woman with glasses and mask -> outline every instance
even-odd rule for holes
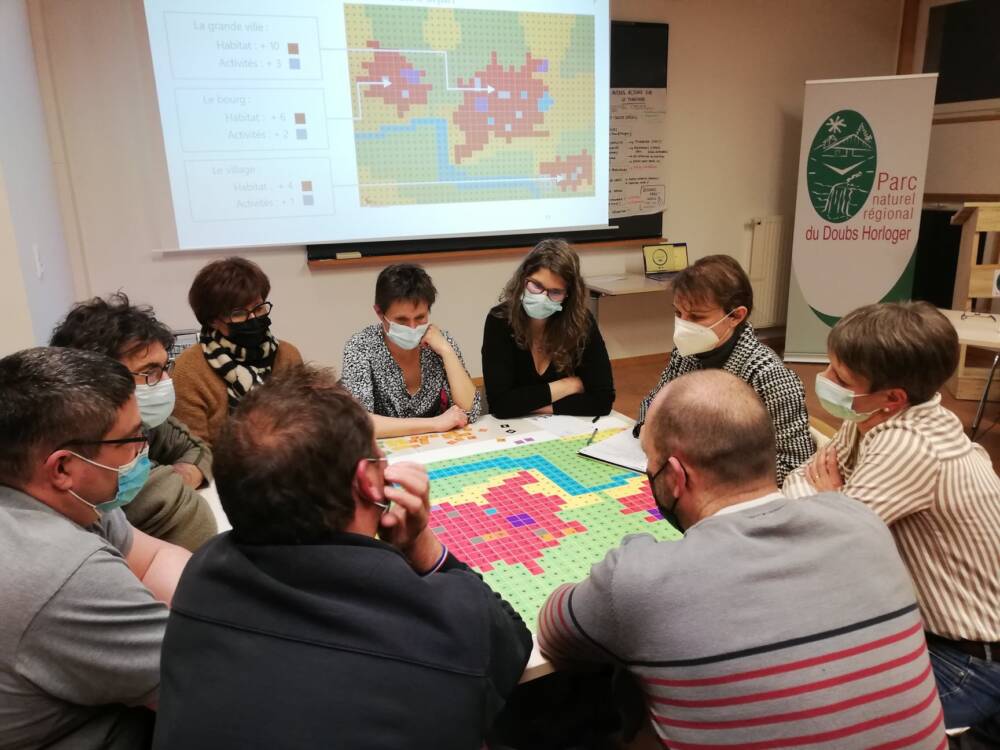
[[[736,260],[726,255],[710,255],[700,259],[674,277],[672,285],[674,302],[674,348],[657,384],[641,404],[634,434],[638,436],[646,417],[646,413],[655,396],[665,384],[688,372],[704,369],[724,369],[748,383],[758,394],[771,417],[775,431],[777,482],[780,486],[786,475],[814,455],[815,447],[809,431],[804,389],[799,379],[770,348],[759,341],[748,319],[753,307],[753,291],[748,277]]]
[[[175,416],[187,424],[194,434],[211,443],[216,437],[230,412],[248,392],[274,374],[302,363],[301,353],[291,344],[272,336],[270,314],[274,306],[267,299],[270,289],[270,281],[257,264],[238,256],[211,262],[197,274],[189,291],[188,301],[201,327],[199,344],[183,352],[177,359],[173,376],[176,390]]]
[[[106,299],[96,298],[75,305],[53,332],[49,345],[101,353],[122,363],[133,377],[144,437],[148,439],[150,470],[131,501],[124,508],[124,513],[132,525],[150,535],[193,551],[218,533],[215,518],[208,504],[196,490],[212,479],[212,454],[207,444],[192,434],[186,425],[172,416],[175,400],[170,351],[174,341],[173,332],[155,317],[150,307],[132,305],[126,295],[120,292]]]
[[[610,412],[615,396],[611,367],[606,348],[595,319],[586,306],[587,291],[581,275],[578,256],[564,240],[548,239],[539,243],[522,262],[503,290],[499,303],[486,317],[482,350],[483,374],[487,399],[492,413],[499,418],[514,418],[532,414],[558,414],[588,416],[604,415]]]
[[[480,395],[468,373],[458,344],[450,335],[429,321],[431,308],[436,300],[436,290],[431,279],[424,269],[414,264],[395,264],[382,269],[376,281],[374,311],[378,321],[350,337],[344,349],[341,383],[372,416],[377,438],[450,431],[476,421],[480,415]]]

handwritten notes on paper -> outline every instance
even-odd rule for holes
[[[610,163],[609,214],[610,218],[654,213],[664,210],[666,203],[666,172],[665,167],[667,151],[665,143],[666,105],[666,88],[612,88],[611,93]]]

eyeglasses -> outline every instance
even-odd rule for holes
[[[238,308],[230,311],[227,323],[241,323],[253,318],[267,317],[273,308],[273,304],[268,300],[250,309]]]
[[[132,371],[131,374],[137,378],[142,378],[144,383],[148,386],[153,386],[159,383],[166,376],[172,375],[174,367],[174,360],[170,358],[164,366],[156,365],[150,366],[147,370],[140,372],[136,372]]]
[[[147,450],[149,446],[148,438],[144,435],[116,439],[94,440],[69,440],[58,447],[57,451],[72,445],[80,446],[93,445],[113,445],[138,444],[137,454]]]
[[[525,283],[525,287],[530,293],[535,294],[545,293],[551,301],[559,303],[565,300],[568,292],[564,289],[549,289],[543,286],[533,279],[528,278]]]

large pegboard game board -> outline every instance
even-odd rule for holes
[[[659,514],[644,475],[577,455],[577,450],[588,441],[589,435],[566,437],[524,433],[505,441],[502,448],[425,462],[431,479],[432,497],[431,527],[455,555],[473,567],[520,612],[533,630],[537,613],[549,593],[560,583],[579,580],[629,533],[648,532],[661,539],[680,538],[678,533]],[[595,439],[609,437],[618,429],[600,431]],[[428,459],[443,455],[440,450],[425,454]]]

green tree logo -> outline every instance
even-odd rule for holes
[[[858,213],[865,203],[874,184],[877,155],[875,139],[869,124],[863,116],[854,110],[844,109],[831,114],[818,129],[810,148],[807,163],[807,185],[811,201],[817,213],[824,219],[833,223],[843,223]]]

